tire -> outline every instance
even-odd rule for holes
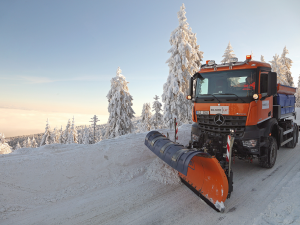
[[[265,150],[265,155],[263,157],[259,158],[259,164],[261,167],[268,168],[272,168],[275,164],[277,156],[277,152],[278,148],[276,139],[272,136],[271,136],[267,139],[269,140],[269,144],[267,148]]]
[[[293,129],[292,135],[289,137],[293,137],[293,140],[286,144],[285,147],[291,148],[295,148],[295,147],[297,144],[297,134],[298,136],[297,132],[299,132],[298,129],[298,128],[297,124],[294,124]]]

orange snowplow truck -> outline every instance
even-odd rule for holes
[[[165,162],[178,171],[182,182],[186,185],[214,209],[223,213],[225,209],[224,203],[233,190],[233,172],[231,166],[233,157],[244,160],[250,160],[257,159],[260,166],[271,169],[275,164],[278,147],[294,148],[298,141],[299,130],[297,124],[292,121],[296,118],[295,105],[295,88],[277,84],[277,74],[271,71],[271,66],[267,63],[252,60],[249,54],[244,62],[239,62],[236,58],[232,58],[230,63],[217,64],[212,60],[207,61],[196,74],[191,77],[188,99],[194,103],[193,112],[193,122],[189,145],[183,146],[168,139],[157,131],[152,131],[146,135],[145,145]]]

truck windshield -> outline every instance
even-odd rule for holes
[[[256,85],[256,70],[253,69],[249,70],[236,70],[224,71],[205,73],[201,73],[201,76],[205,79],[199,78],[197,80],[196,93],[196,97],[199,97],[207,95],[212,95],[222,96],[231,94],[240,97],[246,97],[251,96],[255,93]]]

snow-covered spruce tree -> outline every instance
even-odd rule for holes
[[[232,47],[230,41],[229,42],[227,48],[226,48],[224,53],[222,57],[223,57],[223,58],[221,62],[222,63],[229,63],[231,58],[236,57],[236,55],[232,52],[234,52]]]
[[[287,54],[289,54],[289,52],[286,48],[286,45],[283,50],[283,52],[281,56],[280,61],[283,66],[285,69],[285,74],[284,74],[286,77],[287,82],[289,86],[294,86],[293,76],[292,78],[291,74],[291,71],[290,71],[293,61],[289,58],[286,57]]]
[[[298,81],[298,87],[296,93],[296,107],[300,107],[300,76],[299,74]]]
[[[40,143],[40,146],[45,145],[51,144],[52,143],[51,136],[50,126],[48,122],[48,118],[47,121],[47,122],[44,135],[43,136]]]
[[[90,126],[88,127],[89,131],[89,144],[93,144],[94,143],[93,139],[94,141],[93,128],[94,127]]]
[[[135,112],[132,108],[132,101],[133,99],[128,90],[127,82],[125,78],[121,73],[120,67],[118,67],[117,72],[115,77],[111,79],[111,88],[108,93],[106,97],[108,98],[109,105],[108,106],[109,115],[108,124],[105,136],[107,138],[112,138],[130,133],[134,130],[133,124],[131,120],[134,116]]]
[[[4,134],[0,133],[0,154],[8,154],[12,152],[11,147],[6,143],[5,136]]]
[[[18,140],[16,147],[15,145],[15,150],[22,148],[20,144],[19,145],[19,141]]]
[[[283,66],[278,55],[276,53],[274,57],[273,55],[273,59],[272,61],[268,61],[271,63],[272,71],[277,73],[277,82],[284,85],[289,85],[287,81],[287,79],[285,75],[286,71],[286,70],[285,66]]]
[[[32,144],[31,143],[32,147],[33,148],[37,148],[38,146],[36,141],[34,137],[34,135],[31,142]]]
[[[52,133],[51,132],[51,137],[52,143],[58,143],[59,135],[59,133],[57,129],[55,127]]]
[[[185,8],[184,4],[181,5],[180,10],[177,14],[179,22],[179,26],[171,33],[169,42],[172,46],[168,52],[172,54],[167,61],[169,68],[169,74],[166,82],[163,87],[162,101],[164,104],[164,121],[166,125],[173,126],[174,118],[177,118],[178,124],[187,123],[192,123],[192,102],[187,100],[186,97],[188,94],[189,80],[192,75],[200,69],[201,63],[203,56],[203,52],[199,50],[199,45],[197,45],[196,33],[195,35],[187,22]]]
[[[67,140],[67,144],[78,143],[78,142],[77,135],[78,137],[77,131],[75,125],[75,121],[73,116],[72,126],[71,126],[69,135]]]
[[[62,144],[67,144],[70,131],[71,127],[70,119],[69,119],[65,130],[64,131],[62,137]]]
[[[150,131],[151,129],[151,121],[152,115],[151,110],[150,103],[144,103],[143,106],[142,113],[141,118],[142,116],[141,122],[143,127],[143,131]]]
[[[262,54],[261,57],[260,61],[262,62],[265,62],[264,56]]]
[[[154,99],[155,101],[153,103],[152,107],[152,111],[154,111],[154,114],[151,119],[151,124],[153,124],[155,130],[156,129],[162,128],[163,122],[163,115],[161,113],[162,109],[160,108],[162,108],[162,104],[158,101],[159,97],[160,96],[155,95]]]
[[[79,132],[78,130],[78,144],[82,144],[83,142],[83,137],[84,129],[82,126]]]
[[[90,137],[89,132],[89,128],[88,128],[85,126],[83,138],[83,144],[89,144],[89,135]]]
[[[97,126],[96,131],[96,143],[101,141],[103,139],[102,135],[102,131],[100,127],[101,126]]]
[[[99,132],[96,132],[97,125],[98,124],[96,123],[100,121],[96,115],[95,115],[92,117],[90,122],[92,122],[93,132],[94,136],[93,134],[93,143],[96,143],[98,138],[97,137],[97,133]]]
[[[27,149],[28,148],[31,148],[32,146],[32,144],[30,138],[28,137],[26,144]]]
[[[22,148],[27,148],[27,140],[25,140],[27,139],[23,140],[22,145],[21,143]]]
[[[62,125],[61,128],[59,132],[59,134],[58,143],[63,144],[64,142],[64,136],[63,138],[64,134],[64,133],[62,129]]]

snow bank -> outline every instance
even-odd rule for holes
[[[178,175],[178,172],[169,166],[160,159],[158,158],[156,158],[150,165],[147,169],[147,171],[145,175],[147,179],[152,180],[154,180],[164,184],[176,184],[180,183],[180,179]]]
[[[159,181],[163,184],[173,184],[179,182],[176,172],[171,168],[159,162],[157,158],[144,144],[145,137],[148,132],[143,133],[130,134],[111,139],[107,139],[93,145],[75,144],[55,144],[47,145],[37,148],[23,148],[16,150],[10,154],[0,156],[0,186],[1,190],[0,201],[0,221],[7,221],[3,224],[20,224],[19,217],[26,216],[26,213],[38,208],[47,207],[51,204],[59,204],[81,196],[84,196],[91,192],[104,190],[107,188],[116,188],[115,196],[127,184],[131,190],[139,179],[142,185],[148,179]],[[42,218],[37,217],[27,220],[27,224],[32,224],[41,220]],[[111,197],[107,196],[102,201],[108,205]],[[160,130],[160,132],[167,133],[167,130]],[[135,184],[130,185],[133,180]],[[50,210],[47,214],[52,214]]]

